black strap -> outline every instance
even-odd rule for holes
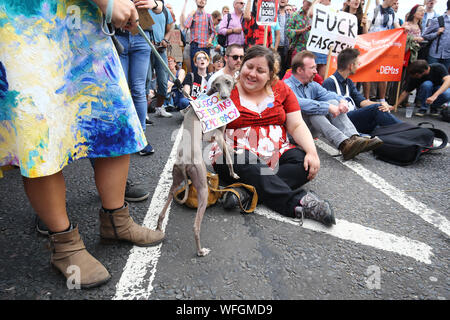
[[[445,27],[444,16],[439,16],[438,19],[438,28]],[[438,36],[436,47],[435,53],[437,54],[438,52],[438,50],[442,33]]]
[[[227,14],[228,22],[227,20],[227,25],[226,29],[228,29],[230,22],[231,18],[231,14],[229,13]],[[228,46],[228,36],[230,35],[227,35],[226,38],[225,46]]]

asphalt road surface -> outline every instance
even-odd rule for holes
[[[179,300],[222,299],[449,299],[450,277],[449,272],[450,160],[448,148],[424,155],[417,164],[406,167],[395,166],[375,159],[371,153],[359,155],[355,161],[342,162],[341,157],[332,157],[338,152],[319,139],[316,143],[321,161],[321,169],[316,179],[306,185],[306,189],[314,191],[332,204],[338,223],[330,229],[308,220],[301,227],[298,220],[285,218],[260,205],[254,214],[244,215],[236,211],[225,211],[220,203],[207,209],[201,229],[202,245],[212,250],[209,255],[201,258],[196,256],[193,232],[195,211],[172,203],[165,225],[166,239],[160,246],[144,249],[125,244],[100,244],[98,214],[100,206],[89,161],[85,159],[75,162],[63,170],[66,179],[68,211],[72,222],[78,223],[81,235],[90,253],[102,262],[111,273],[112,279],[102,287],[89,290],[68,289],[65,279],[50,267],[46,238],[37,234],[34,228],[34,213],[25,196],[19,170],[8,171],[0,182],[0,299],[58,300],[63,299],[175,299]],[[130,177],[152,192],[150,198],[144,202],[131,204],[131,212],[136,222],[154,227],[170,186],[173,149],[183,117],[175,112],[173,118],[154,118],[155,124],[147,127],[147,136],[157,152],[146,157],[132,155]],[[431,121],[450,136],[450,124],[428,116],[423,118],[413,117],[410,122]],[[403,120],[404,108],[397,113]]]

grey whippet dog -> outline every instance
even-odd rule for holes
[[[187,200],[189,189],[188,178],[190,178],[194,187],[197,191],[198,206],[194,224],[194,234],[198,256],[206,256],[210,251],[210,249],[201,247],[200,240],[200,230],[202,221],[207,204],[208,194],[207,169],[203,159],[202,142],[206,141],[210,142],[214,141],[218,143],[224,154],[232,177],[238,180],[239,176],[233,171],[232,160],[230,153],[230,149],[224,139],[225,126],[216,129],[203,134],[200,121],[195,113],[192,106],[189,106],[184,113],[183,128],[184,132],[180,143],[177,150],[177,157],[174,165],[172,174],[173,180],[166,203],[159,216],[157,230],[161,230],[163,221],[168,207],[174,197],[175,191],[185,182],[186,188],[183,199],[177,202],[182,204]],[[217,77],[213,82],[207,95],[211,95],[217,91],[222,99],[229,98],[234,85],[234,80],[232,76],[224,74]]]

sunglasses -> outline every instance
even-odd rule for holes
[[[244,56],[242,55],[231,55],[233,56],[228,55],[227,56],[232,58],[232,59],[236,61],[236,60],[241,59],[239,60],[243,60]]]

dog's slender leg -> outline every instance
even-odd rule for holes
[[[168,198],[166,202],[164,207],[161,212],[158,219],[157,230],[162,230],[162,223],[164,220],[166,213],[167,209],[173,198],[176,190],[181,184],[185,178],[185,174],[183,174],[183,169],[185,168],[180,168],[176,163],[173,167],[172,175],[173,181],[172,185],[169,192]],[[187,187],[185,192],[189,192],[188,191]]]
[[[197,248],[197,255],[202,257],[210,253],[210,249],[201,247],[200,237],[201,225],[204,214],[207,206],[208,194],[208,190],[206,174],[206,168],[204,164],[200,165],[195,165],[191,167],[191,170],[189,170],[189,175],[191,178],[193,186],[197,189],[197,194],[198,206],[196,216],[194,223],[194,236]]]
[[[234,172],[233,165],[233,161],[231,155],[229,146],[227,144],[224,139],[223,133],[221,134],[216,134],[214,137],[215,141],[217,142],[219,146],[222,150],[225,156],[227,164],[228,167],[230,172],[230,176],[234,178],[235,179],[239,179],[239,176]]]

